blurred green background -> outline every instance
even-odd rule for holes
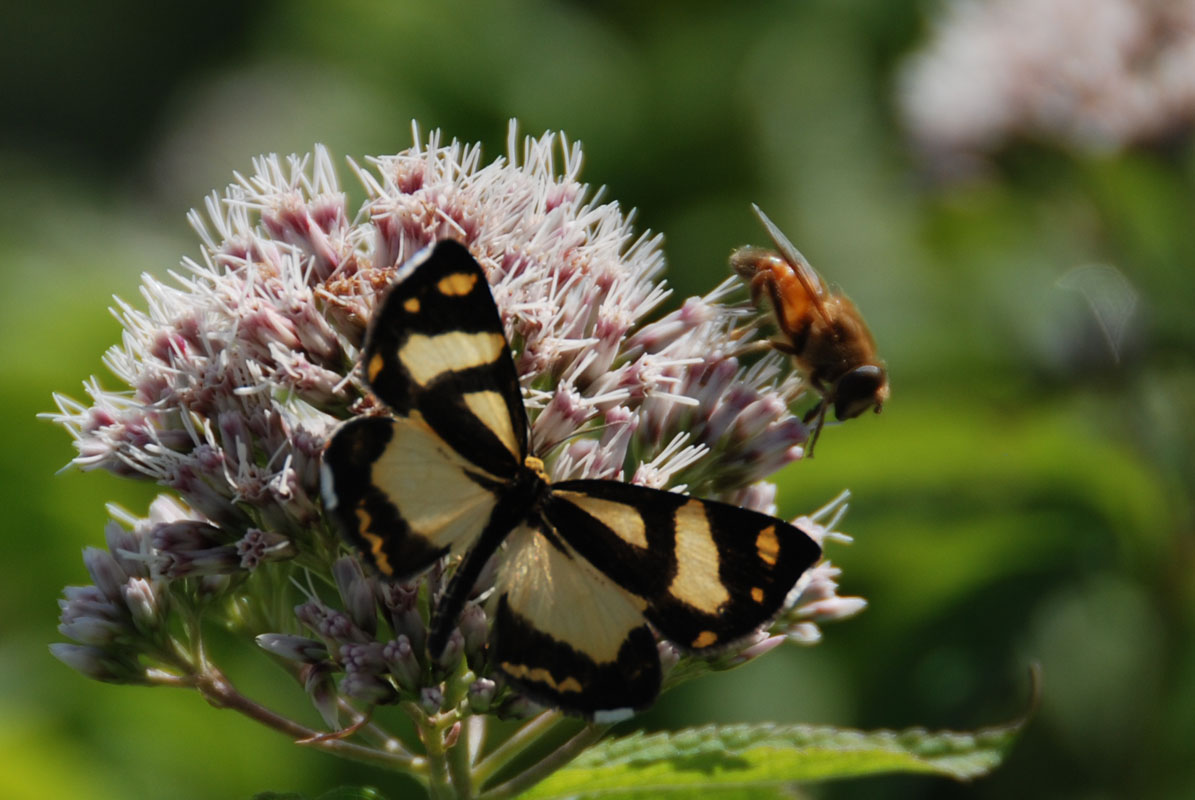
[[[857,544],[830,552],[845,570],[841,591],[870,599],[864,615],[829,629],[818,648],[783,648],[741,670],[685,685],[636,722],[650,728],[763,718],[862,727],[975,727],[1012,718],[1027,706],[1029,663],[1044,666],[1042,706],[1006,767],[970,787],[925,778],[885,777],[810,789],[821,798],[1195,797],[1195,637],[1191,485],[1195,484],[1195,269],[1195,151],[1187,143],[1094,156],[1027,142],[1003,149],[985,175],[949,185],[928,180],[899,126],[893,85],[903,59],[925,41],[934,4],[896,0],[812,0],[800,3],[339,2],[165,4],[45,0],[9,8],[0,35],[0,318],[5,440],[1,487],[6,513],[0,588],[0,797],[241,798],[263,790],[320,792],[342,783],[372,783],[396,798],[412,784],[310,752],[188,693],[97,685],[50,657],[61,586],[88,582],[79,549],[102,544],[106,501],[143,513],[153,489],[96,473],[54,473],[74,455],[67,434],[34,415],[52,409],[52,390],[82,397],[81,380],[105,372],[99,358],[120,332],[107,310],[112,293],[137,303],[140,272],[161,276],[199,249],[183,215],[260,152],[305,152],[321,141],[338,157],[397,152],[410,144],[409,120],[502,154],[508,117],[517,117],[525,134],[558,128],[586,146],[585,179],[639,214],[639,226],[665,232],[673,304],[722,280],[731,248],[765,240],[748,207],[758,201],[829,279],[845,287],[864,311],[890,367],[893,396],[883,415],[827,430],[815,459],[782,472],[782,511],[795,516],[848,487],[855,493],[845,525]],[[1117,361],[1082,295],[1057,285],[1075,266],[1113,264],[1140,296]],[[301,714],[305,698],[285,684],[268,690],[268,701]],[[236,668],[269,687],[272,668],[250,652]]]

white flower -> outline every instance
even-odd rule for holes
[[[146,477],[176,492],[207,519],[243,533],[254,526],[302,538],[318,519],[318,454],[331,425],[371,402],[354,368],[366,323],[380,294],[405,258],[441,237],[463,238],[486,270],[512,344],[534,424],[532,440],[556,477],[583,475],[629,479],[672,487],[689,475],[701,474],[700,492],[714,496],[738,490],[797,457],[806,430],[787,410],[798,385],[785,379],[781,360],[772,356],[745,372],[726,351],[737,316],[721,302],[726,286],[651,324],[644,321],[669,293],[658,277],[664,265],[659,236],[636,235],[615,202],[598,202],[578,179],[581,148],[550,134],[519,144],[512,125],[509,157],[482,166],[479,147],[439,143],[439,135],[394,156],[369,159],[372,170],[352,164],[368,195],[363,208],[350,215],[328,152],[320,147],[310,157],[259,157],[254,172],[206,201],[207,216],[191,215],[203,244],[199,260],[186,259],[173,285],[145,276],[145,311],[119,301],[124,340],[104,360],[125,388],[110,392],[94,379],[86,383],[90,406],[59,395],[57,420],[75,436],[78,466]],[[598,439],[573,439],[583,427],[604,427]],[[554,169],[557,145],[563,164]]]
[[[331,676],[344,673],[339,692],[365,702],[390,702],[401,690],[436,706],[441,678],[484,643],[485,611],[469,603],[428,687],[420,662],[426,635],[414,584],[379,583],[352,558],[335,559],[340,542],[319,501],[319,458],[335,423],[376,405],[356,368],[366,325],[402,263],[429,244],[447,236],[464,242],[485,270],[513,351],[532,425],[531,442],[553,478],[603,477],[715,498],[774,514],[776,487],[765,479],[798,456],[808,430],[788,409],[802,388],[783,355],[770,351],[746,368],[733,355],[755,331],[742,328],[743,310],[725,304],[734,280],[651,321],[669,292],[659,278],[664,265],[659,236],[636,233],[616,202],[600,202],[578,178],[582,150],[553,134],[520,142],[511,124],[508,156],[483,166],[479,147],[440,143],[439,133],[399,154],[350,165],[366,191],[365,204],[351,214],[327,150],[289,159],[267,156],[190,219],[201,238],[201,253],[168,282],[144,277],[144,309],[117,302],[124,334],[104,360],[123,387],[113,392],[94,379],[85,384],[90,404],[57,395],[57,420],[76,438],[76,466],[153,480],[180,498],[160,497],[145,520],[113,508],[107,550],[90,550],[85,558],[97,587],[68,590],[62,605],[62,631],[87,647],[57,647],[58,657],[90,674],[134,681],[147,679],[141,661],[187,670],[178,653],[203,652],[195,642],[173,645],[169,613],[201,596],[246,586],[227,612],[269,651],[298,661],[312,699],[328,719],[336,719]],[[344,612],[310,587],[294,615],[319,641],[294,636],[295,620],[269,617],[287,604],[271,599],[254,607],[250,581],[263,564],[292,560],[338,587]],[[829,565],[802,581],[776,627],[782,635],[845,614]],[[478,687],[478,703],[494,702],[493,688]],[[437,566],[424,577],[434,588],[445,573]],[[772,647],[750,640],[748,658]],[[806,526],[827,537],[816,516]]]

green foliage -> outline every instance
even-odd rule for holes
[[[314,800],[386,800],[385,796],[374,787],[360,787],[344,786],[332,789],[317,796]],[[308,795],[296,793],[286,793],[264,792],[253,795],[253,800],[312,800]]]
[[[973,733],[931,732],[921,729],[868,732],[823,726],[761,725],[710,726],[667,733],[636,734],[602,742],[525,794],[527,800],[570,797],[589,798],[609,797],[641,798],[700,795],[713,798],[770,797],[788,785],[887,773],[925,773],[965,781],[987,774],[1002,761],[1019,733],[1020,724]]]

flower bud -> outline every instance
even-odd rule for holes
[[[159,627],[161,617],[161,610],[158,596],[152,583],[142,578],[131,578],[124,587],[124,599],[134,624],[140,632],[148,634],[154,631]]]
[[[243,569],[251,571],[263,562],[283,560],[292,557],[294,553],[294,547],[288,538],[278,533],[252,528],[235,544],[236,551],[240,559],[239,566]]]
[[[409,641],[412,648],[419,652],[424,648],[426,640],[426,627],[417,605],[417,593],[415,589],[398,583],[388,582],[375,582],[381,596],[383,605],[387,611],[392,629],[396,637],[405,636]]]
[[[381,643],[373,642],[348,644],[342,645],[339,651],[340,662],[344,665],[346,671],[379,674],[385,670],[387,665],[384,658],[384,647]]]
[[[397,693],[392,685],[384,679],[370,673],[348,672],[341,681],[339,687],[341,693],[355,700],[372,705],[382,705],[391,703],[397,700]]]
[[[443,691],[437,686],[423,688],[420,693],[419,704],[426,714],[432,715],[441,712],[444,699]]]
[[[256,636],[255,641],[261,648],[272,654],[288,660],[310,663],[317,663],[328,659],[328,650],[323,643],[305,637],[286,634],[267,633]]]
[[[310,629],[326,640],[341,643],[363,643],[372,639],[357,628],[346,614],[326,607],[314,600],[296,607],[295,612],[298,619]]]
[[[144,559],[138,557],[142,554],[141,541],[136,534],[128,530],[116,520],[110,520],[105,527],[105,540],[108,550],[116,560],[125,573],[132,576],[146,577],[149,573]]]
[[[340,595],[349,616],[357,627],[372,637],[377,631],[377,608],[373,589],[370,582],[365,576],[357,559],[346,556],[333,563],[332,572]]]
[[[172,580],[190,577],[230,574],[241,570],[241,558],[235,545],[226,545],[203,550],[170,552],[162,551],[155,565],[158,573],[163,577]]]
[[[480,667],[485,655],[484,651],[488,635],[488,620],[485,610],[477,603],[468,603],[463,610],[458,621],[458,629],[462,635],[465,656],[470,666],[476,669]]]
[[[114,642],[123,634],[128,632],[125,626],[119,622],[93,617],[82,617],[71,621],[60,623],[57,629],[63,635],[75,641],[86,645],[101,646],[108,645]]]
[[[332,675],[336,667],[330,660],[306,666],[303,673],[305,690],[327,726],[332,729],[340,728],[338,705],[338,697]]]
[[[460,662],[464,651],[464,638],[459,628],[454,628],[449,635],[442,651],[436,660],[436,664],[444,674],[451,674]]]
[[[497,691],[497,684],[492,679],[480,678],[471,683],[467,692],[467,699],[471,710],[475,713],[482,714],[488,712],[491,707]]]
[[[108,550],[92,547],[86,547],[83,552],[84,563],[95,585],[106,598],[115,603],[123,603],[123,585],[128,580],[128,576]]]
[[[155,527],[151,535],[152,544],[155,549],[172,552],[205,550],[227,543],[229,538],[217,527],[209,523],[196,520],[187,520],[162,524]]]
[[[443,744],[445,748],[451,748],[455,746],[459,739],[462,728],[461,722],[458,720],[452,725],[444,735]]]
[[[63,663],[90,678],[105,682],[124,684],[136,684],[145,682],[145,670],[135,663],[123,660],[98,647],[63,643],[55,643],[48,646],[53,656]]]
[[[396,639],[386,644],[383,649],[383,657],[392,675],[403,690],[413,692],[419,687],[422,681],[422,669],[414,652],[410,640],[404,635],[399,635]]]
[[[798,611],[801,617],[816,622],[840,621],[861,613],[867,606],[867,601],[860,597],[843,597],[836,596],[822,600],[799,607]]]
[[[63,589],[64,597],[58,601],[61,613],[61,621],[66,622],[85,617],[97,617],[115,621],[120,619],[120,605],[107,599],[96,586],[68,586]]]
[[[744,648],[727,660],[722,668],[728,669],[742,665],[769,652],[785,642],[787,638],[783,635],[769,636],[761,633],[757,641]]]
[[[801,622],[789,627],[786,632],[786,638],[793,643],[807,646],[816,644],[821,641],[822,635],[820,628],[815,624],[811,622]]]

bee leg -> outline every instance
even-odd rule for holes
[[[736,346],[728,351],[728,355],[734,357],[751,356],[773,350],[789,355],[796,355],[781,334],[768,339],[759,339],[745,342],[742,340],[759,332],[756,326],[747,326],[731,332],[730,339],[735,342]]]
[[[758,340],[742,344],[733,350],[730,354],[735,357],[758,354],[771,348],[772,344],[768,341],[764,340]]]
[[[766,342],[774,349],[789,356],[798,356],[799,350],[792,345],[789,338],[782,334],[773,337]]]
[[[803,458],[812,458],[815,445],[823,427],[828,404],[824,397],[819,403],[805,414],[802,420],[807,426],[816,419],[815,424],[811,426],[811,432],[804,446]]]
[[[810,386],[817,392],[820,397],[818,404],[807,411],[801,420],[807,427],[812,425],[810,435],[805,444],[803,452],[803,458],[812,458],[814,447],[819,437],[825,421],[825,417],[832,398],[816,372],[806,378]]]
[[[755,273],[749,284],[750,295],[752,303],[758,306],[761,299],[767,291],[770,301],[775,302],[774,292],[772,290],[773,281],[771,272],[767,270],[762,270]]]

